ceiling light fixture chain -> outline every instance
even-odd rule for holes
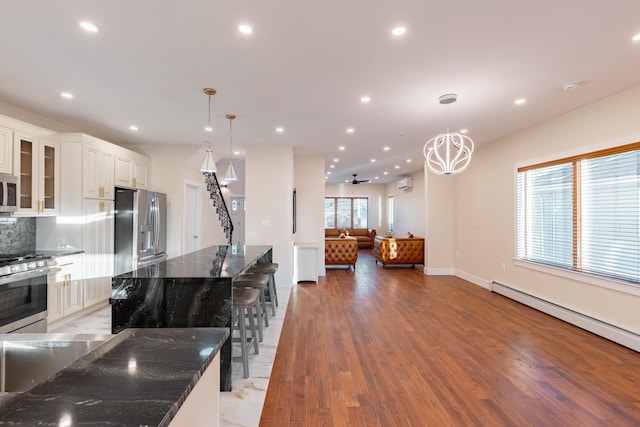
[[[205,154],[205,158],[201,167],[201,172],[211,174],[217,171],[215,164],[215,160],[213,154],[211,143],[211,138],[213,131],[211,124],[211,97],[216,94],[216,90],[212,88],[204,88],[203,91],[208,97],[208,122],[206,130],[208,133],[208,139],[207,137],[208,146]]]
[[[449,130],[449,104],[456,102],[457,98],[457,94],[446,94],[439,97],[439,103],[447,106],[447,132],[430,139],[424,146],[423,151],[428,167],[433,173],[446,175],[459,173],[465,170],[469,165],[474,148],[474,143],[468,136],[457,133],[451,133]]]
[[[229,121],[229,158],[228,167],[224,177],[225,181],[237,181],[237,176],[233,165],[232,158],[232,122],[237,116],[233,114],[228,114],[225,116]]]

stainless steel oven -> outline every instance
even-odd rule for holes
[[[0,212],[13,212],[18,210],[18,203],[17,190],[18,178],[14,176],[5,174],[0,174]]]
[[[0,267],[0,274],[9,270],[8,274],[0,276],[0,333],[29,332],[46,332],[47,302],[47,279],[48,269],[39,261],[32,261],[23,263],[14,263],[13,265]]]

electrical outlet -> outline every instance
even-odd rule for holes
[[[501,263],[500,266],[501,271],[506,271],[506,267],[505,263]]]
[[[456,251],[455,254],[456,258],[460,258],[461,254],[460,255],[460,251]]]

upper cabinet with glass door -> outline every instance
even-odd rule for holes
[[[60,196],[60,143],[48,141],[24,134],[14,133],[14,168],[19,177],[19,210],[14,215],[32,216],[39,215],[55,215],[59,212]]]

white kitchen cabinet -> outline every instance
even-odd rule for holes
[[[90,198],[114,200],[114,156],[113,151],[84,143],[83,148],[82,168],[83,170],[83,198]]]
[[[83,254],[76,254],[55,258],[55,265],[51,267],[48,279],[48,312],[47,323],[50,325],[54,322],[79,311],[83,308],[83,282],[82,278],[83,264]]]
[[[84,250],[84,308],[88,307],[108,299],[111,294],[111,281],[114,269],[114,202],[109,200],[85,199],[84,204],[83,246]]]
[[[21,133],[14,133],[14,146],[15,150],[14,165],[19,177],[19,210],[14,215],[32,216],[43,215],[57,215],[60,208],[60,143],[45,140]]]
[[[127,152],[122,151],[116,153],[115,160],[115,178],[116,186],[140,189],[148,189],[148,179],[147,179],[149,163],[147,157],[127,150]]]
[[[11,129],[0,126],[0,173],[11,174],[13,173],[13,132]]]

